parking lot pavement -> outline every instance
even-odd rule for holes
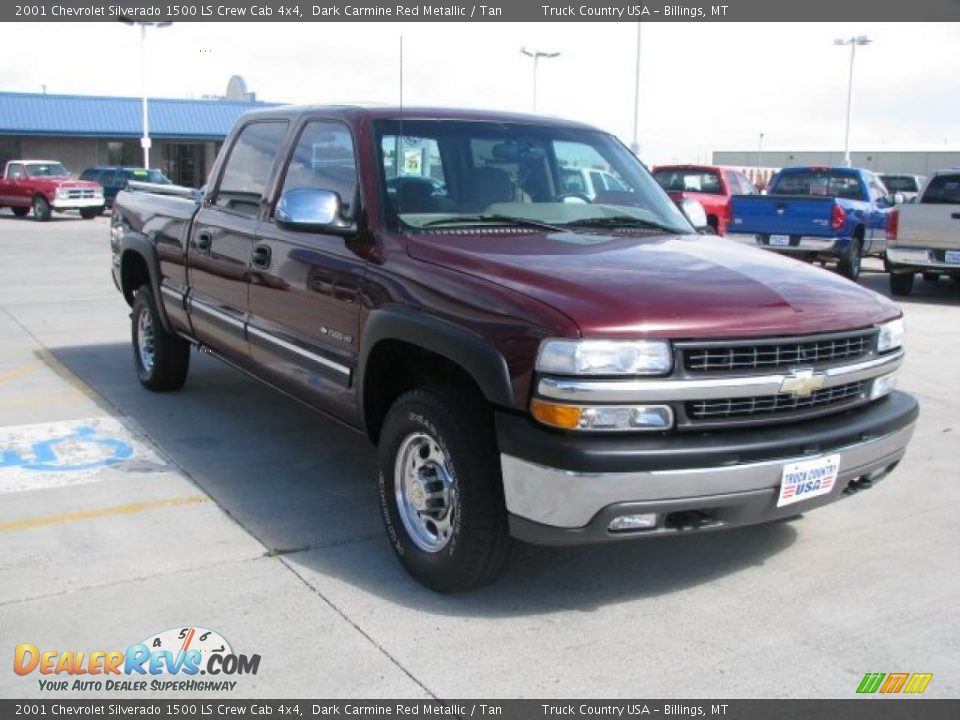
[[[518,548],[500,583],[457,597],[434,595],[404,576],[382,536],[373,485],[374,456],[366,441],[208,357],[196,354],[185,389],[162,396],[141,390],[132,371],[127,309],[110,282],[106,219],[84,221],[65,217],[43,224],[15,218],[0,212],[0,441],[18,453],[0,473],[0,649],[27,642],[52,648],[120,648],[166,628],[193,625],[217,629],[241,652],[261,654],[260,673],[240,679],[236,696],[851,697],[865,672],[934,672],[926,695],[948,697],[960,692],[960,578],[955,571],[958,438],[960,295],[954,283],[921,284],[903,304],[908,324],[908,358],[900,385],[919,396],[923,407],[915,441],[897,472],[875,489],[792,522],[711,535],[573,549]],[[36,681],[0,670],[0,696],[40,695]],[[28,471],[52,444],[82,470],[37,469],[34,486]],[[862,284],[885,293],[887,278],[872,261]]]

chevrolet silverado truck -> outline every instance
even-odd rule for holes
[[[9,207],[16,217],[25,217],[32,209],[35,220],[48,221],[54,211],[78,210],[83,219],[92,219],[103,211],[104,204],[103,189],[97,183],[73,179],[63,165],[57,162],[34,160],[16,160],[7,163],[0,184],[0,207]]]
[[[870,488],[897,467],[914,429],[919,404],[893,386],[904,357],[902,314],[891,301],[835,275],[737,243],[699,235],[636,157],[616,137],[585,125],[533,116],[448,110],[345,107],[291,107],[252,111],[238,120],[215,163],[202,197],[145,192],[135,183],[117,196],[111,223],[112,277],[131,309],[133,364],[140,382],[151,391],[171,391],[185,385],[192,346],[213,354],[368,437],[377,448],[379,500],[387,537],[399,561],[417,580],[438,591],[464,590],[494,579],[504,565],[512,538],[538,544],[575,544],[700,533],[786,518]],[[599,191],[592,200],[565,191],[563,170],[586,161],[618,177],[625,189]]]
[[[733,196],[742,194],[747,195],[756,195],[757,191],[751,182],[741,173],[735,170],[716,166],[694,165],[666,165],[653,168],[652,172],[654,177],[676,203],[686,199],[696,200],[703,206],[707,217],[707,222],[715,234],[723,235],[727,232],[730,221],[731,203]]]
[[[774,176],[765,195],[733,197],[731,204],[731,221],[728,232],[733,239],[808,261],[835,262],[841,274],[853,280],[859,278],[862,256],[882,256],[893,227],[895,202],[879,178],[871,171],[849,168],[794,167],[783,169]]]
[[[895,236],[888,244],[885,260],[890,279],[891,293],[900,296],[909,295],[912,291],[916,274],[920,273],[926,281],[936,281],[945,274],[960,284],[960,169],[937,171],[925,182],[916,200],[899,208]]]

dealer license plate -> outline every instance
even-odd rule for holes
[[[781,484],[777,507],[781,507],[819,496],[827,494],[833,489],[839,473],[840,455],[832,455],[826,457],[786,464],[783,468]]]
[[[771,235],[769,239],[769,244],[772,246],[790,246],[790,236],[786,235]]]
[[[960,264],[960,251],[946,251],[944,259],[948,263],[953,263]]]

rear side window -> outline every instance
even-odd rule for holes
[[[956,174],[946,174],[937,176],[931,179],[922,197],[921,202],[931,204],[960,204],[960,173]]]
[[[304,127],[290,160],[281,192],[297,189],[313,189],[333,191],[339,195],[344,213],[348,214],[356,193],[357,183],[357,174],[353,141],[349,129],[341,123],[330,121],[311,121]]]
[[[25,177],[25,171],[22,165],[18,164],[12,164],[8,166],[7,177],[10,179],[21,179]]]
[[[782,173],[770,189],[768,194],[777,195],[797,195],[820,196],[859,200],[865,196],[859,179],[852,174],[827,170],[805,170],[786,173]]]
[[[917,180],[914,176],[904,175],[884,175],[880,177],[890,193],[901,192],[916,192],[919,190]]]
[[[253,122],[242,129],[231,150],[212,203],[221,208],[247,215],[256,216],[281,145],[287,131],[287,121]]]
[[[757,194],[757,190],[756,188],[747,177],[739,173],[737,173],[740,189],[740,194]]]

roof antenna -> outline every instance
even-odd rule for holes
[[[403,139],[403,58],[404,51],[402,33],[399,38],[399,127],[394,146],[394,165],[395,175],[398,179],[402,174],[401,170]],[[402,212],[402,200],[403,194],[398,183],[397,197],[396,195],[397,220],[398,226],[401,223],[400,216]]]

